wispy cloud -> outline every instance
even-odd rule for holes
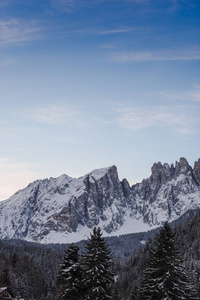
[[[51,0],[51,6],[55,9],[65,12],[71,13],[74,6],[74,5],[79,4],[83,3],[82,2],[81,0]]]
[[[144,28],[136,27],[132,27],[128,28],[124,28],[112,29],[102,30],[96,31],[97,34],[102,35],[108,35],[113,34],[126,33],[135,31],[144,30]]]
[[[94,1],[88,0],[51,0],[51,6],[55,9],[59,10],[63,12],[67,12],[69,13],[73,12],[74,8],[78,6],[91,6],[99,4],[107,3],[111,3],[115,4],[117,2],[125,2],[128,4],[144,5],[149,4],[149,1],[147,0],[92,0]]]
[[[180,101],[195,102],[200,102],[200,86],[198,85],[194,85],[194,88],[188,91],[189,90],[182,90],[181,92],[177,92],[165,91],[159,92],[159,95],[167,100],[176,100]]]
[[[194,91],[192,92],[191,92],[187,95],[193,100],[191,101],[200,102],[200,91]]]
[[[117,47],[112,44],[102,44],[98,46],[101,48],[106,49],[114,49]]]
[[[135,107],[121,109],[119,112],[119,116],[116,121],[123,127],[127,128],[134,131],[144,128],[151,127],[165,126],[169,127],[174,131],[178,133],[185,134],[190,134],[195,132],[195,125],[199,122],[192,114],[188,112],[181,106],[176,106],[178,107],[173,107],[173,111],[166,107],[143,108]]]
[[[49,105],[30,109],[26,112],[26,116],[37,122],[49,125],[64,125],[68,124],[75,125],[83,127],[87,126],[88,122],[88,119],[86,115],[79,110],[71,106],[63,105]]]
[[[169,3],[169,9],[167,10],[172,11],[174,11],[182,8],[186,8],[186,10],[189,6],[189,8],[192,7],[196,7],[197,3],[195,0],[194,1],[192,0],[193,1],[189,0],[171,0]]]
[[[174,50],[146,51],[142,51],[114,53],[112,55],[111,60],[115,62],[120,62],[124,63],[131,62],[146,62],[167,61],[183,61],[196,60],[200,60],[200,49],[187,49],[185,50]]]
[[[65,32],[68,34],[79,34],[84,35],[82,34],[94,36],[107,35],[112,35],[129,33],[139,31],[149,31],[149,28],[141,27],[120,27],[118,28],[101,29],[97,28],[84,28],[72,30]]]
[[[147,13],[158,12],[160,8],[161,10],[162,5],[160,5],[160,1],[158,0],[151,1],[147,0],[92,0],[94,1],[88,0],[50,0],[51,2],[51,6],[55,9],[59,10],[63,12],[72,13],[77,7],[86,6],[91,6],[95,5],[111,3],[115,5],[116,2],[121,2],[131,6],[134,5],[142,8],[143,13]],[[166,12],[170,13],[181,8],[194,7],[197,5],[195,1],[187,0],[170,0],[165,3],[166,8]]]
[[[193,101],[198,102],[200,102],[200,84],[196,84],[195,86],[194,84],[194,90],[189,92],[189,95],[192,97]]]
[[[41,38],[41,32],[42,30],[40,26],[34,21],[27,21],[27,22],[17,19],[11,19],[9,20],[0,20],[0,44],[20,44],[31,41]]]

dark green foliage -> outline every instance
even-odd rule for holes
[[[193,281],[200,287],[200,213],[197,213],[194,217],[187,220],[183,225],[176,228],[176,233],[179,245],[181,246],[179,246],[184,254],[184,258],[186,269],[188,270],[188,274]]]
[[[184,263],[182,265],[185,270],[186,274],[189,279],[194,285],[191,285],[191,289],[200,290],[200,213],[196,210],[196,214],[188,213],[188,219],[185,217],[183,224],[178,224],[174,229],[177,246],[181,253],[181,259]],[[140,289],[141,281],[143,272],[147,266],[147,263],[149,256],[150,249],[153,247],[154,239],[148,239],[144,246],[134,251],[132,255],[128,258],[114,258],[114,272],[116,273],[117,281],[115,287],[117,293],[124,296],[120,299],[131,300],[131,296],[134,298],[137,296],[133,289]],[[200,293],[197,295],[200,296]]]
[[[139,300],[140,298],[139,291],[137,286],[134,286],[132,290],[129,298],[127,299],[130,300]]]
[[[117,281],[114,285],[112,289],[112,300],[119,300],[123,299],[123,295],[122,295],[119,282]]]
[[[175,234],[167,222],[166,222],[161,230],[159,235],[155,240],[153,247],[150,249],[148,265],[143,274],[143,278],[141,290],[141,299],[144,300],[146,299],[151,300],[177,300],[196,299],[192,297],[194,297],[193,288],[191,284],[189,284],[189,280],[183,267],[183,263],[179,249],[175,238]]]
[[[113,274],[111,270],[112,266],[112,261],[109,249],[102,235],[100,228],[95,227],[91,236],[85,244],[85,250],[79,261],[79,254],[78,256],[79,247],[73,244],[68,248],[65,254],[62,265],[61,263],[58,277],[59,287],[56,299],[61,300],[69,299],[72,300],[104,300],[111,299],[111,286],[113,282]]]
[[[60,286],[57,299],[66,300],[68,299],[73,300],[77,300],[81,299],[82,295],[82,280],[81,267],[79,263],[79,256],[78,254],[79,248],[77,245],[73,244],[68,247],[64,257],[63,262],[60,267],[58,278],[59,286]]]
[[[58,269],[63,253],[55,245],[53,250],[50,246],[41,245],[22,241],[11,240],[9,241],[0,241],[0,286],[6,286],[13,297],[19,297],[28,300],[54,300],[55,285],[55,281]]]
[[[0,242],[0,285],[8,287],[10,293],[15,297],[19,293],[26,300],[55,300],[57,292],[56,284],[56,280],[60,264],[64,255],[69,245],[62,245],[58,244],[52,245],[43,245],[17,240],[5,240]],[[143,234],[137,234],[136,240],[135,235],[107,238],[105,240],[114,256],[114,261],[113,272],[116,274],[114,286],[112,293],[112,300],[138,300],[136,291],[140,289],[141,280],[143,271],[146,268],[150,250],[153,246],[154,240],[148,239],[148,236],[154,237],[151,233]],[[178,248],[182,252],[183,265],[189,278],[195,285],[196,290],[200,293],[200,213],[196,215],[184,220],[185,223],[176,227],[175,230],[176,240],[178,244]],[[133,241],[130,247],[134,244],[138,245],[140,240],[146,241],[145,245],[134,251],[130,257],[124,257],[125,250],[131,251],[128,246],[132,238]],[[84,251],[85,242],[83,241],[77,245]],[[83,297],[79,300],[85,300]]]
[[[141,279],[143,270],[145,269],[150,245],[152,240],[148,240],[146,244],[136,251],[135,250],[130,258],[115,258],[114,261],[114,272],[116,273],[117,277],[117,281],[115,285],[115,288],[117,288],[119,294],[123,295],[121,299],[125,299],[132,300],[130,297],[134,295],[133,290],[138,289],[140,286]]]
[[[93,232],[87,242],[86,241],[85,250],[83,254],[82,261],[84,276],[84,284],[86,295],[84,299],[91,300],[104,300],[111,299],[111,286],[113,282],[113,278],[114,276],[111,270],[113,262],[112,261],[110,251],[105,241],[102,237],[101,229],[94,227]]]

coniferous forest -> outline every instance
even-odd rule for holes
[[[120,244],[126,244],[126,237],[122,236],[117,239],[104,239],[100,228],[94,228],[86,242],[68,245],[42,245],[16,240],[0,240],[0,287],[6,286],[13,298],[28,300],[59,300],[63,299],[96,300],[100,299],[125,300],[143,300],[147,299],[158,300],[167,299],[178,300],[200,299],[200,215],[198,212],[195,216],[189,218],[182,224],[172,227],[166,222],[161,229],[154,232],[142,246],[136,249],[129,255],[123,251],[123,255],[117,255],[115,250]]]

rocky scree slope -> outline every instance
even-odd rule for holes
[[[45,243],[58,242],[70,242],[79,240],[84,238],[84,234],[88,235],[94,225],[101,226],[105,234],[109,235],[142,231],[150,229],[160,225],[166,220],[171,221],[175,220],[189,210],[194,210],[200,207],[200,158],[194,165],[194,169],[190,166],[185,158],[181,158],[179,162],[171,165],[158,163],[154,164],[151,170],[151,176],[140,183],[136,184],[131,187],[126,179],[120,181],[118,177],[117,168],[114,166],[93,171],[85,176],[75,179],[65,175],[55,178],[40,180],[31,183],[24,189],[19,191],[7,200],[0,202],[0,238],[5,239],[10,239],[12,238]]]

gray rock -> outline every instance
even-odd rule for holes
[[[181,158],[175,165],[161,164],[161,162],[155,163],[152,167],[150,177],[136,184],[131,187],[126,179],[119,180],[116,166],[112,166],[104,169],[96,170],[78,179],[74,179],[66,175],[63,175],[57,178],[38,180],[30,184],[24,189],[16,193],[10,198],[0,203],[0,238],[18,238],[31,241],[44,242],[59,242],[62,236],[78,231],[80,227],[89,228],[100,225],[104,231],[110,234],[116,232],[129,220],[139,220],[144,224],[148,224],[149,228],[153,225],[160,225],[166,220],[171,221],[175,220],[189,210],[200,208],[200,158],[194,165],[194,169],[190,166],[185,158]]]

